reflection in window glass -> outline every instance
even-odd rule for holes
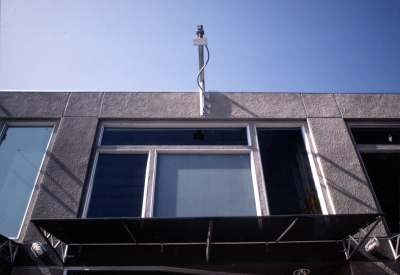
[[[247,138],[247,133],[245,128],[231,129],[123,129],[105,128],[102,136],[101,145],[248,145]]]
[[[267,191],[268,201],[271,216],[272,215],[305,214],[322,214],[321,209],[316,189],[314,183],[308,158],[304,142],[302,136],[301,129],[258,129],[257,132],[260,152],[265,183]]]
[[[52,127],[9,127],[1,138],[0,145],[0,233],[10,238],[18,236],[19,232],[38,173],[52,132]]]
[[[256,206],[250,164],[250,154],[245,154],[162,154],[158,156],[153,217],[191,217],[214,216],[256,216]]]
[[[140,217],[142,212],[142,207],[146,169],[148,154],[100,154],[98,157],[91,195],[90,200],[87,217]]]
[[[354,139],[357,144],[400,144],[400,128],[352,128],[351,131],[353,135]]]
[[[375,193],[382,211],[385,215],[385,220],[391,233],[400,233],[400,213],[399,209],[400,205],[400,153],[361,153],[362,160],[364,164]]]

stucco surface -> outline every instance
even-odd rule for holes
[[[334,94],[335,97],[341,112],[344,118],[400,118],[400,94]]]
[[[119,93],[106,93],[104,97],[100,117],[119,118],[193,118],[200,117],[199,106],[199,97],[198,93],[187,93],[181,92],[177,93],[173,92],[169,93],[165,92],[148,92],[128,93],[123,92]]]
[[[296,118],[304,118],[306,117],[300,94],[292,93],[222,93],[212,92],[207,94],[207,112],[209,117],[214,118]]]
[[[49,159],[47,167],[44,173],[43,181],[39,185],[39,192],[33,209],[32,218],[76,218],[80,202],[82,190],[84,184],[97,124],[97,118],[80,117],[78,118],[63,118],[60,123],[57,135],[52,150],[46,154]],[[24,241],[32,241],[37,240],[38,234],[30,223]]]
[[[309,118],[308,121],[311,133],[317,149],[317,155],[321,164],[322,168],[323,177],[331,196],[334,208],[337,214],[364,213],[371,213],[378,212],[368,183],[363,171],[346,126],[343,120],[339,118]]]
[[[306,111],[308,117],[341,117],[340,113],[334,98],[333,94],[302,94],[302,97]]]
[[[41,118],[45,117],[50,118],[58,118],[62,116],[68,97],[69,93],[57,92],[0,92],[0,117],[6,117],[11,118],[15,117],[28,118]]]
[[[99,113],[102,96],[103,93],[97,92],[92,92],[88,93],[82,92],[73,92],[70,96],[64,115],[65,116],[93,116],[97,117]]]

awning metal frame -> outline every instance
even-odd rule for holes
[[[157,242],[141,241],[141,235],[134,231],[129,223],[129,219],[116,220],[120,225],[122,230],[127,232],[129,237],[126,242],[110,242],[100,243],[95,242],[83,243],[81,238],[78,242],[58,239],[54,233],[50,233],[51,229],[47,228],[48,231],[34,220],[33,224],[63,264],[68,256],[68,245],[73,246],[79,245],[79,251],[83,246],[100,245],[135,245],[139,246],[144,245],[159,245],[162,253],[165,245],[205,245],[205,249],[206,263],[209,264],[211,255],[211,245],[221,245],[232,244],[245,245],[264,244],[267,252],[269,244],[288,243],[311,243],[334,242],[342,244],[344,250],[338,250],[339,253],[345,253],[345,257],[348,262],[358,250],[361,245],[369,236],[374,229],[381,221],[383,217],[382,213],[377,213],[373,220],[369,220],[368,224],[358,225],[361,228],[353,227],[351,234],[344,238],[334,239],[320,239],[298,240],[293,240],[293,237],[287,237],[293,235],[292,231],[297,227],[301,221],[302,217],[296,216],[289,220],[287,220],[287,224],[278,231],[275,232],[276,236],[274,239],[263,239],[251,241],[226,240],[222,241],[218,239],[213,238],[213,233],[217,232],[215,227],[217,218],[210,218],[208,221],[208,230],[203,233],[207,234],[202,241],[189,242],[186,240],[182,242],[177,239],[177,243],[173,240]],[[258,226],[260,231],[264,231],[263,219],[258,217]],[[400,237],[397,238],[396,259],[400,258],[399,251],[400,241]],[[149,222],[153,219],[137,219],[141,224],[142,228],[145,221]],[[356,244],[355,248],[351,247],[353,242]],[[95,220],[98,224],[102,219]],[[340,216],[336,219],[340,220]],[[304,217],[308,219],[311,217]],[[232,218],[233,220],[238,218]]]
[[[400,245],[400,234],[397,235],[390,238],[389,239],[389,240],[394,252],[394,256],[396,261],[400,258],[400,253],[399,249]],[[394,249],[392,241],[393,240],[396,239],[396,244]]]
[[[5,260],[10,264],[13,264],[18,251],[19,245],[16,243],[10,240],[8,240],[3,243],[3,244],[0,245],[0,253]],[[5,249],[8,252],[4,252]]]
[[[55,254],[62,263],[65,263],[65,259],[67,254],[68,246],[68,245],[63,242],[62,241],[55,237],[50,233],[35,224],[34,225],[38,231]],[[61,255],[57,249],[58,246],[60,246],[61,251]]]
[[[368,238],[371,233],[380,222],[383,218],[383,216],[379,216],[374,222],[368,225],[363,228],[360,228],[358,232],[353,235],[358,235],[358,240],[357,240],[351,235],[350,235],[342,241],[343,246],[344,250],[339,252],[344,252],[346,256],[346,260],[348,261],[352,258],[364,241]],[[351,244],[353,241],[356,245],[356,246],[352,251],[351,248]],[[370,229],[367,232],[363,229],[371,225],[372,225]],[[362,237],[360,236],[365,235]]]

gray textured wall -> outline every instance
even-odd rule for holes
[[[325,197],[330,197],[328,209],[335,213],[369,213],[378,211],[365,175],[346,126],[346,119],[369,121],[373,122],[384,119],[400,122],[400,94],[310,94],[288,93],[210,93],[206,94],[207,117],[199,116],[199,101],[197,93],[174,93],[84,92],[69,93],[43,92],[0,92],[0,124],[11,121],[56,121],[57,125],[46,158],[45,164],[26,218],[28,222],[31,217],[44,218],[68,218],[77,217],[85,184],[87,184],[91,153],[96,135],[99,119],[112,120],[152,120],[241,121],[245,120],[264,121],[306,121],[310,130],[312,147],[320,178],[325,185]],[[29,243],[39,238],[34,229],[29,226],[24,228],[18,241]]]

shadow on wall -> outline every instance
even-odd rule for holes
[[[352,179],[352,182],[344,183],[340,183],[333,179],[327,177],[325,178],[329,187],[347,198],[356,204],[363,206],[361,207],[353,208],[354,206],[348,208],[349,213],[354,213],[355,210],[359,212],[368,213],[374,213],[378,212],[377,207],[366,202],[360,199],[360,197],[355,195],[348,191],[352,190],[363,192],[356,186],[363,186],[366,188],[363,190],[370,190],[370,187],[366,180],[361,178],[343,167],[334,162],[330,159],[322,155],[318,154],[314,154],[314,158],[319,157],[326,164],[322,166],[328,165],[332,167],[338,171],[334,174],[339,176],[341,174],[345,174],[345,177],[348,177]],[[373,198],[371,193],[371,202],[374,202]],[[355,184],[354,180],[357,182]]]
[[[13,115],[7,110],[9,109],[6,109],[1,103],[0,106],[0,117],[2,113],[5,114],[6,117],[13,117]]]
[[[72,190],[67,190],[65,186],[73,187],[76,190],[82,190],[84,183],[59,159],[52,153],[46,152],[46,156],[50,159],[46,167],[42,167],[42,172],[44,173],[44,177],[40,187],[38,197],[40,197],[40,201],[37,201],[35,205],[35,209],[32,217],[39,218],[61,218],[60,214],[65,217],[74,218],[76,215],[79,204],[77,199],[70,194],[74,191]],[[52,197],[49,199],[43,199],[47,197]],[[58,213],[49,214],[54,211]],[[50,205],[54,205],[51,207],[47,207]],[[57,204],[60,207],[56,207]]]
[[[233,118],[234,117],[241,117],[260,118],[260,116],[250,110],[227,96],[223,93],[216,91],[207,92],[205,97],[206,111],[208,117],[219,117],[224,118],[229,117]],[[235,116],[234,114],[239,114],[239,116]]]

